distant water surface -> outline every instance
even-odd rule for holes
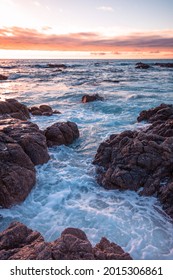
[[[157,199],[153,197],[141,197],[136,193],[128,191],[123,192],[105,190],[96,183],[95,177],[96,173],[92,161],[100,143],[112,133],[118,133],[127,129],[137,129],[144,124],[136,124],[136,119],[140,111],[165,103],[173,104],[173,69],[156,67],[147,70],[135,69],[136,60],[0,60],[0,73],[9,76],[8,80],[0,82],[0,101],[9,98],[15,98],[28,106],[47,104],[63,113],[49,117],[40,116],[32,117],[31,121],[37,123],[42,129],[58,121],[75,121],[80,129],[80,138],[68,147],[62,146],[49,149],[51,160],[46,164],[37,167],[37,184],[26,200],[21,204],[9,209],[0,209],[0,230],[5,229],[11,221],[16,220],[21,221],[34,230],[40,231],[47,241],[56,239],[66,227],[78,227],[85,231],[90,241],[94,244],[103,236],[118,244],[131,254],[134,259],[173,259],[173,224],[163,212]],[[105,101],[82,104],[81,99],[84,94],[96,94],[104,97]],[[58,72],[56,68],[47,68],[48,63],[56,64],[63,63],[68,67]],[[157,61],[145,60],[144,62],[151,64]],[[169,60],[160,62],[173,62]]]

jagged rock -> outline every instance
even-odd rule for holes
[[[32,115],[48,116],[50,116],[54,114],[62,114],[59,111],[55,110],[53,111],[51,107],[47,105],[41,105],[38,107],[35,106],[30,108],[29,110]]]
[[[0,80],[7,80],[9,78],[7,76],[0,74]]]
[[[137,62],[135,68],[138,69],[147,69],[151,68],[151,66],[145,63],[139,62],[138,64]]]
[[[97,94],[93,94],[95,95],[84,95],[82,98],[82,103],[84,103],[96,101],[102,101],[105,99]]]
[[[163,198],[163,190],[161,191],[162,184],[166,179],[167,185],[173,182],[173,129],[172,106],[163,104],[155,108],[145,111],[140,114],[139,120],[145,119],[153,123],[151,126],[139,131],[125,131],[119,134],[111,135],[109,139],[102,143],[100,145],[98,149],[93,163],[97,165],[97,169],[98,175],[97,179],[100,184],[106,188],[111,189],[117,189],[124,190],[128,189],[138,191],[142,195],[151,195],[155,194],[159,196],[161,201],[164,205],[167,204],[166,208],[172,207],[170,201]],[[168,198],[168,194],[170,191],[170,187],[168,187],[166,192]],[[170,192],[170,197],[173,197]]]
[[[169,119],[173,119],[173,105],[166,104],[162,104],[154,108],[148,109],[150,110],[145,110],[141,112],[137,119],[138,121],[139,122],[144,121],[148,121],[146,122],[152,123],[156,121],[165,121]]]
[[[5,114],[13,118],[21,119],[22,120],[26,120],[30,118],[29,111],[25,105],[21,103],[14,99],[7,99],[4,101],[0,101],[0,115],[5,115]]]
[[[36,179],[35,171],[34,166],[30,159],[23,150],[13,139],[9,137],[4,133],[0,131],[0,206],[7,208],[15,204],[23,201],[27,196],[31,190],[35,183]]]
[[[97,259],[132,260],[131,256],[123,251],[121,247],[120,247],[114,243],[110,243],[106,238],[102,238],[99,244],[98,244],[93,248],[85,233],[81,230],[76,228],[68,228],[63,231],[60,238],[59,238],[53,242],[45,242],[43,238],[40,233],[33,231],[29,229],[24,225],[18,222],[13,222],[7,229],[0,233],[0,260],[48,260],[52,259],[57,260],[92,260]]]
[[[22,147],[24,151],[29,157],[34,164],[35,165],[46,163],[49,159],[50,158],[48,152],[46,141],[46,137],[44,135],[42,131],[40,131],[37,125],[32,123],[28,121],[24,121],[12,119],[7,119],[3,120],[0,120],[0,131],[1,131],[13,139]]]
[[[73,141],[79,137],[79,131],[77,125],[73,122],[69,122],[69,121],[65,123],[63,121],[62,123],[60,122],[56,123],[49,127],[45,130],[45,135],[47,140],[47,144],[50,148],[51,147],[55,145],[68,145],[72,143]]]

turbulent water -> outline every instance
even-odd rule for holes
[[[131,254],[134,259],[173,259],[173,224],[165,214],[156,198],[152,197],[140,197],[137,193],[129,191],[109,191],[104,189],[96,183],[96,177],[95,167],[91,164],[99,144],[111,134],[120,132],[126,129],[137,129],[140,125],[136,123],[136,118],[141,110],[156,106],[163,102],[173,104],[173,69],[156,67],[147,70],[135,69],[135,60],[52,60],[0,60],[0,73],[9,76],[8,80],[0,82],[1,100],[8,98],[15,98],[28,106],[47,104],[63,113],[49,117],[43,116],[32,117],[31,121],[37,123],[40,128],[44,128],[58,121],[74,121],[78,125],[80,132],[80,138],[68,147],[62,146],[49,149],[51,160],[46,164],[37,167],[37,183],[28,198],[21,204],[9,209],[0,209],[0,230],[5,229],[11,221],[16,220],[24,222],[29,228],[40,231],[47,241],[56,239],[66,227],[78,227],[85,231],[90,241],[94,244],[103,236],[120,245],[123,249]],[[85,104],[81,104],[81,99],[84,94],[94,94],[96,93],[105,98],[104,102],[100,101]],[[54,68],[47,68],[47,63],[64,63],[68,67],[61,72]],[[143,61],[151,64],[156,61]]]

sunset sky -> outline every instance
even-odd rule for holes
[[[113,58],[117,59],[128,58],[173,58],[173,0],[89,0],[85,1],[79,0],[0,0],[0,58]]]

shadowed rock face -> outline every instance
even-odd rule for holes
[[[93,163],[97,165],[98,178],[97,179],[100,184],[106,188],[111,189],[117,189],[124,190],[128,189],[136,191],[140,190],[140,194],[145,195],[150,195],[157,194],[159,197],[161,202],[165,205],[164,210],[173,218],[172,212],[173,214],[172,194],[170,185],[173,181],[173,131],[172,106],[163,104],[158,107],[147,111],[142,112],[137,120],[147,120],[153,123],[152,125],[140,131],[125,131],[119,134],[111,135],[109,139],[102,143],[100,145],[98,149]],[[170,194],[171,198],[166,200]]]
[[[7,99],[4,101],[0,101],[0,115],[8,115],[8,117],[16,118],[17,119],[26,120],[30,118],[29,111],[26,106],[18,102],[17,100],[13,99]]]
[[[43,238],[40,233],[33,231],[29,229],[24,225],[18,222],[13,222],[9,227],[0,234],[0,259],[3,260],[52,260],[85,260],[103,259],[107,260],[111,259],[118,260],[132,260],[131,256],[123,251],[121,247],[120,247],[114,243],[110,243],[106,238],[102,238],[100,242],[93,248],[91,244],[86,235],[82,230],[75,228],[68,228],[63,231],[60,238],[59,238],[53,242],[45,242]]]
[[[79,131],[77,125],[73,122],[69,122],[69,121],[65,123],[58,122],[60,123],[56,123],[46,129],[45,132],[44,131],[47,141],[48,148],[49,147],[51,147],[55,145],[68,145],[72,143],[73,141],[79,137]]]
[[[48,116],[52,116],[54,114],[62,114],[59,111],[55,110],[53,111],[51,107],[47,105],[41,105],[38,107],[35,106],[30,108],[29,110],[32,115]]]

